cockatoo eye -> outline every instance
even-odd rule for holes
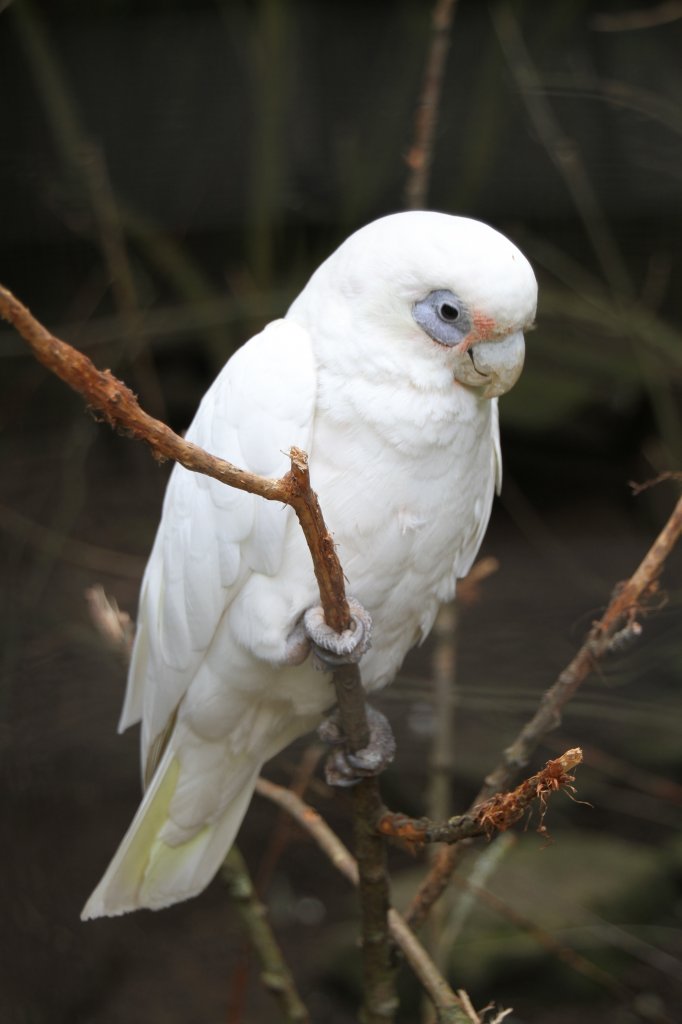
[[[453,346],[458,345],[471,330],[470,318],[463,303],[454,293],[445,289],[439,289],[431,292],[423,299],[415,303],[412,308],[412,315],[417,324],[434,340],[444,345]]]

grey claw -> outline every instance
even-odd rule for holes
[[[330,746],[334,746],[344,742],[344,738],[338,718],[338,713],[334,712],[320,724],[317,730],[318,735],[321,741]]]
[[[304,628],[313,646],[313,654],[317,667],[326,670],[332,669],[344,664],[359,662],[362,656],[371,646],[371,618],[361,604],[350,596],[348,602],[351,613],[351,627],[341,633],[337,633],[326,624],[322,607],[316,607],[306,610],[303,619]]]
[[[329,785],[344,787],[354,786],[363,778],[374,776],[380,773],[393,761],[396,750],[395,740],[388,719],[380,712],[368,705],[367,710],[368,722],[370,729],[370,739],[367,747],[353,753],[344,749],[346,741],[341,729],[337,710],[322,723],[318,730],[319,738],[337,747],[329,756],[325,765],[325,778]]]

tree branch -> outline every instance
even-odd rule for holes
[[[202,473],[230,486],[291,506],[298,518],[310,551],[326,622],[339,633],[352,623],[345,593],[344,575],[330,534],[325,525],[317,497],[310,485],[307,454],[296,448],[290,450],[291,468],[281,479],[266,478],[241,469],[175,434],[167,425],[142,411],[132,391],[107,370],[99,371],[87,357],[51,334],[9,290],[0,285],[0,315],[12,324],[42,364],[83,397],[90,408],[98,413],[109,425],[131,437],[146,442],[157,460],[173,459],[191,471]],[[365,779],[355,789],[355,823],[361,879],[365,988],[365,1014],[367,1024],[385,1024],[392,1020],[397,1003],[393,994],[393,977],[387,924],[388,888],[383,841],[373,829],[381,802],[377,779]],[[333,675],[342,726],[351,752],[365,748],[369,740],[364,692],[357,665],[340,667]]]
[[[406,157],[406,162],[410,171],[405,191],[405,204],[407,209],[420,209],[426,206],[429,176],[433,158],[434,140],[440,100],[456,0],[436,0],[432,16],[431,37],[422,87],[416,115],[414,141]]]
[[[460,1000],[454,993],[406,922],[395,909],[388,910],[388,919],[391,936],[403,953],[407,961],[433,1002],[442,1024],[458,1024],[471,1021],[469,1017],[463,1013]],[[256,785],[256,792],[286,810],[314,840],[336,868],[356,887],[360,884],[357,862],[345,846],[315,809],[290,790],[260,778]]]
[[[646,614],[658,588],[657,581],[667,558],[682,534],[682,498],[680,498],[664,527],[629,580],[617,587],[603,616],[594,623],[584,643],[553,685],[543,696],[536,714],[521,730],[511,745],[507,747],[499,764],[486,778],[468,813],[495,794],[507,788],[516,770],[525,766],[542,738],[560,725],[562,710],[603,657],[609,654],[626,629],[635,637],[640,628],[638,618]],[[436,862],[414,896],[406,917],[414,928],[422,923],[430,909],[445,889],[459,860],[459,847],[453,846],[440,850]]]
[[[574,777],[570,772],[582,762],[582,750],[573,747],[558,758],[548,761],[543,769],[523,782],[511,792],[496,794],[466,814],[453,817],[444,822],[436,822],[426,818],[414,819],[402,814],[384,810],[377,823],[377,828],[382,834],[415,844],[438,843],[452,844],[464,839],[506,831],[522,818],[524,814],[534,801],[539,800],[541,807],[540,829],[544,830],[543,822],[549,796],[562,788],[573,792]]]
[[[222,865],[221,876],[227,885],[229,893],[239,912],[252,944],[259,956],[262,967],[260,977],[265,988],[270,991],[278,1003],[284,1020],[289,1024],[307,1024],[310,1020],[308,1012],[299,995],[293,978],[267,918],[266,908],[259,900],[245,862],[237,847],[233,846]]]
[[[207,475],[228,485],[291,506],[297,515],[310,549],[326,620],[337,632],[350,627],[350,615],[345,596],[343,572],[335,552],[333,540],[326,528],[316,496],[310,487],[306,454],[295,447],[290,450],[291,470],[280,479],[270,479],[241,469],[179,436],[166,425],[143,411],[131,390],[107,370],[99,371],[88,357],[51,334],[9,290],[0,285],[0,315],[14,326],[30,347],[37,360],[85,399],[91,409],[95,411],[112,427],[135,439],[147,443],[157,461],[175,460],[189,470]]]

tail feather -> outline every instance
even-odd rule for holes
[[[83,920],[104,916],[115,916],[144,907],[158,909],[191,897],[202,891],[212,879],[233,842],[249,804],[261,764],[242,765],[243,783],[235,797],[215,821],[206,825],[187,842],[169,846],[161,837],[178,779],[179,763],[170,747],[165,753],[135,817],[102,879],[88,900],[81,914]]]

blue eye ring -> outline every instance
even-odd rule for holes
[[[437,289],[430,292],[422,299],[414,303],[412,310],[413,319],[432,340],[448,347],[453,347],[459,344],[471,330],[470,316],[464,303],[449,289]]]

